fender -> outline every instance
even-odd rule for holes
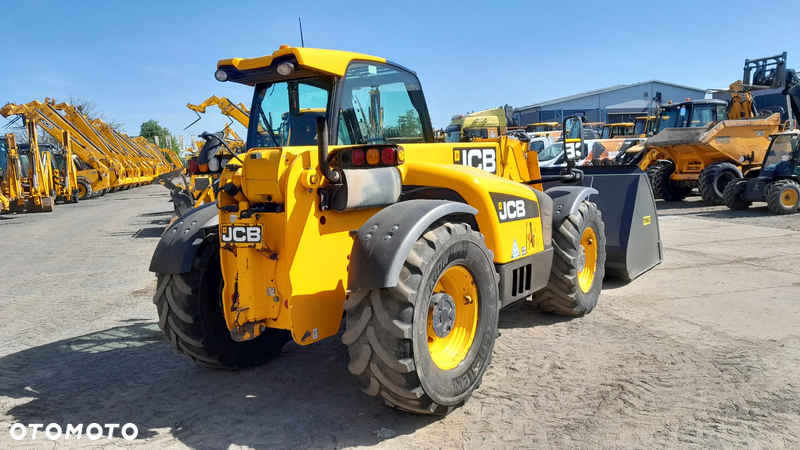
[[[219,211],[215,203],[206,203],[187,212],[178,219],[165,231],[156,248],[150,263],[149,271],[162,274],[177,274],[189,272],[194,258],[202,241],[205,237],[207,228],[217,229],[219,222]]]
[[[553,200],[553,223],[559,223],[571,215],[576,214],[582,202],[587,199],[591,194],[598,194],[597,190],[591,187],[577,186],[556,186],[550,188],[545,191]]]
[[[414,244],[430,225],[440,218],[455,214],[466,214],[474,216],[479,211],[468,204],[443,200],[424,200],[420,199],[400,202],[383,209],[371,217],[356,233],[350,261],[348,291],[369,290],[395,286],[404,263]]]

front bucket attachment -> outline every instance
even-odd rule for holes
[[[589,200],[595,203],[601,212],[605,227],[606,241],[606,276],[614,276],[631,281],[662,262],[663,254],[655,200],[646,174],[636,166],[582,166],[585,178],[579,183],[567,183],[595,188],[600,194],[591,196]],[[542,168],[542,176],[555,175],[559,173],[560,168]],[[564,184],[559,182],[544,183],[544,189]]]

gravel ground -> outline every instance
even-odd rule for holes
[[[357,381],[347,370],[348,354],[338,335],[308,348],[289,343],[278,358],[259,368],[234,373],[207,369],[174,352],[156,324],[157,316],[151,301],[156,279],[146,270],[158,236],[172,212],[165,188],[153,185],[113,194],[76,205],[58,206],[53,214],[0,215],[0,272],[4,274],[0,296],[0,448],[115,447],[124,448],[316,448],[363,447],[412,448],[800,448],[800,332],[796,324],[800,309],[800,216],[774,217],[763,207],[736,213],[721,207],[707,207],[695,197],[681,204],[659,204],[666,262],[628,286],[608,280],[596,311],[583,318],[572,320],[534,312],[522,303],[503,312],[493,361],[481,387],[466,406],[444,418],[421,417],[391,410],[359,392]],[[40,433],[36,440],[13,441],[7,431],[15,423],[135,423],[140,431],[137,439],[47,441]]]

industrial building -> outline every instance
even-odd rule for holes
[[[632,84],[618,85],[515,108],[514,114],[521,126],[538,122],[559,121],[565,116],[574,115],[585,116],[589,122],[599,122],[612,123],[630,121],[635,117],[655,114],[661,104],[667,104],[670,100],[674,102],[704,98],[709,91],[705,89],[656,80],[651,80]]]

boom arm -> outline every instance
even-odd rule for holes
[[[207,107],[217,105],[223,114],[237,121],[247,129],[249,126],[249,110],[241,103],[235,104],[225,97],[218,97],[214,94],[199,105],[195,105],[187,103],[188,108],[200,114],[205,113]]]

